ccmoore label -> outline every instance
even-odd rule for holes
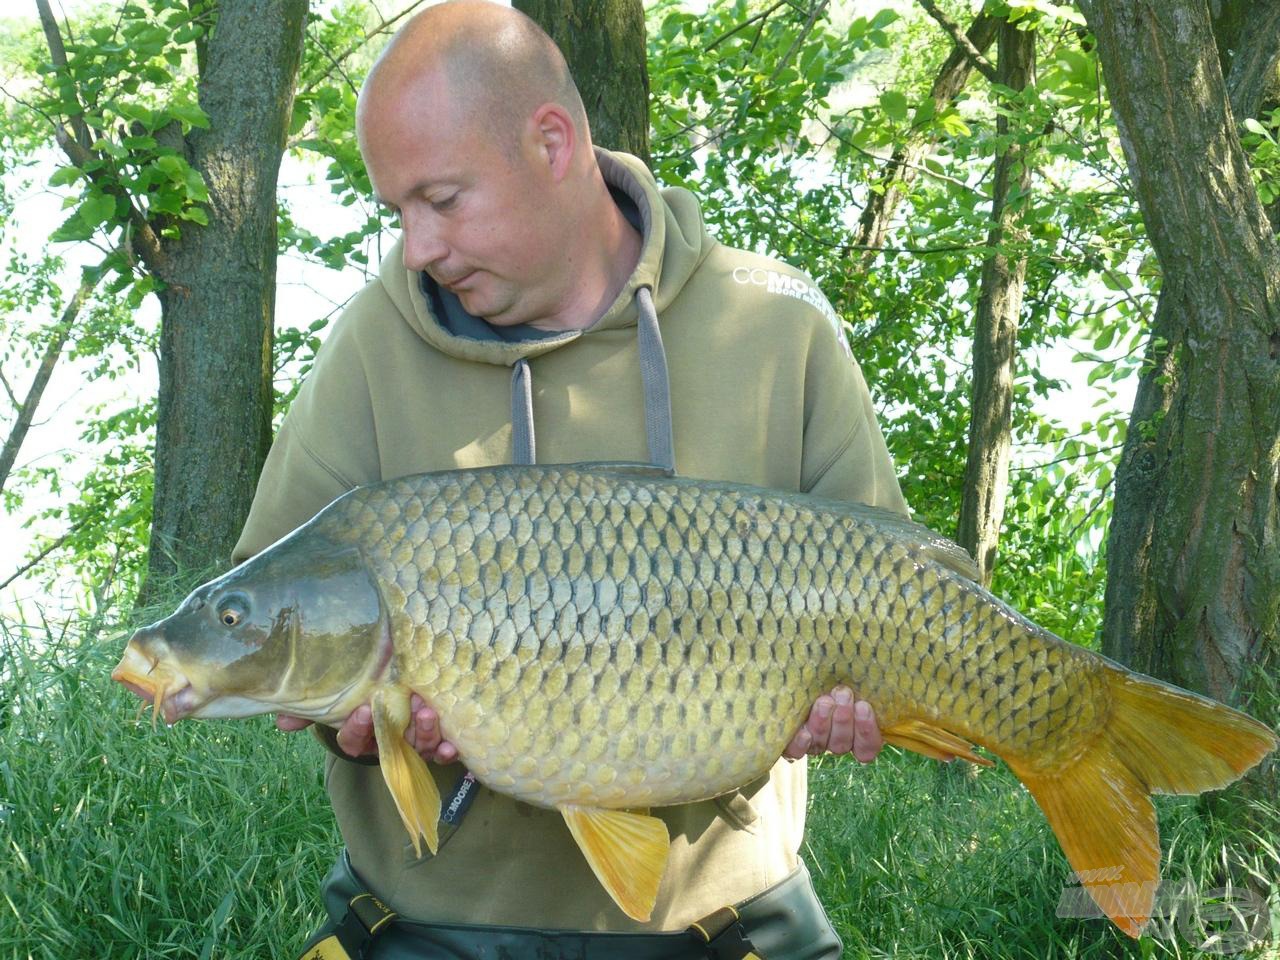
[[[764,287],[766,292],[800,300],[818,309],[832,325],[838,341],[846,354],[852,359],[852,354],[844,334],[841,320],[830,303],[820,289],[801,277],[761,267],[736,267],[731,275],[737,284]]]

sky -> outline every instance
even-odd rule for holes
[[[83,472],[91,461],[91,451],[78,437],[96,406],[116,407],[127,397],[155,391],[156,371],[152,361],[134,375],[114,381],[86,382],[84,362],[62,361],[57,369],[18,462],[23,465],[55,463],[62,450],[77,450],[77,463],[66,470],[68,480]],[[277,319],[299,326],[337,311],[367,279],[356,266],[339,272],[286,256],[278,263]],[[327,190],[313,187],[323,181],[323,171],[286,155],[280,174],[280,191],[299,222],[322,237],[352,230],[364,214],[331,201]],[[51,153],[18,203],[20,228],[0,239],[0,253],[11,245],[35,257],[64,215],[59,197],[43,186],[59,160]],[[1035,361],[1046,375],[1062,379],[1070,387],[1045,407],[1047,412],[1070,424],[1094,417],[1095,392],[1084,385],[1087,367],[1072,362],[1074,348],[1063,348],[1039,356]],[[31,543],[31,532],[21,528],[21,522],[36,506],[58,506],[55,498],[33,494],[20,515],[0,514],[0,581],[20,565]],[[64,609],[82,595],[82,584],[63,581],[50,595],[40,584],[25,579],[0,592],[0,616],[22,604],[26,614],[33,602]],[[69,259],[63,289],[73,290],[78,269],[77,257],[86,258],[97,251],[79,245],[65,246],[60,252]],[[858,0],[846,14],[862,13],[890,5],[880,0]],[[91,0],[61,0],[61,7],[71,15],[91,4]],[[150,297],[141,310],[153,321],[158,315],[158,304]],[[384,13],[403,8],[404,0],[377,4]],[[55,520],[41,523],[40,529],[55,534],[64,525]],[[27,388],[24,382],[13,384],[19,395]],[[1122,396],[1117,403],[1124,407],[1131,398]],[[383,250],[394,238],[382,237]],[[45,318],[31,317],[31,323],[41,323]]]

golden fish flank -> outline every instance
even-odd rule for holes
[[[337,723],[359,702],[372,702],[384,776],[411,837],[434,850],[440,799],[425,766],[401,737],[412,691],[431,702],[469,767],[487,786],[560,812],[600,880],[628,916],[648,918],[669,846],[662,820],[626,809],[688,802],[723,794],[770,769],[818,694],[844,682],[873,703],[887,741],[931,756],[958,755],[979,763],[970,740],[1002,756],[1035,795],[1079,875],[1108,879],[1088,887],[1115,922],[1135,936],[1150,912],[1160,856],[1149,792],[1195,793],[1225,785],[1253,765],[1277,742],[1270,730],[1234,710],[1138,675],[1048,634],[974,583],[971,562],[958,547],[895,515],[858,505],[738,485],[669,478],[621,465],[492,468],[409,477],[354,490],[263,554],[193,593],[171,618],[135,634],[115,675],[174,718],[282,710]],[[229,630],[215,614],[229,604],[241,619]]]

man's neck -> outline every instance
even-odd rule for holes
[[[580,232],[582,240],[567,253],[566,261],[575,268],[563,309],[544,320],[533,321],[529,324],[537,329],[562,331],[584,329],[598,321],[614,303],[638,263],[642,246],[642,236],[628,221],[612,198],[602,176],[598,181],[598,193],[592,213],[586,222],[594,226]]]

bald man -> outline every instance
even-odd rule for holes
[[[785,263],[720,245],[705,231],[695,198],[683,190],[661,190],[636,158],[593,148],[582,102],[559,50],[532,20],[509,8],[477,0],[459,0],[422,11],[394,37],[367,77],[357,108],[357,137],[378,201],[398,214],[401,237],[327,338],[271,449],[235,558],[251,557],[355,485],[422,472],[514,462],[649,461],[695,475],[855,500],[907,512],[865,386],[834,312],[811,279]],[[347,903],[366,890],[400,915],[366,944],[374,957],[451,956],[708,957],[690,924],[734,904],[742,916],[728,931],[765,957],[837,957],[840,949],[797,856],[805,825],[805,764],[780,762],[769,775],[724,798],[655,811],[666,823],[673,845],[652,917],[643,923],[625,916],[596,881],[558,813],[530,806],[473,784],[430,705],[417,698],[406,737],[429,762],[447,810],[438,854],[415,857],[379,772],[369,710],[362,706],[336,731],[316,728],[327,748],[326,783],[347,849],[325,884],[326,907],[348,941],[364,927]],[[820,698],[785,754],[789,760],[829,750],[870,762],[882,744],[870,707],[839,688]],[[281,729],[301,729],[307,722],[282,715]]]

